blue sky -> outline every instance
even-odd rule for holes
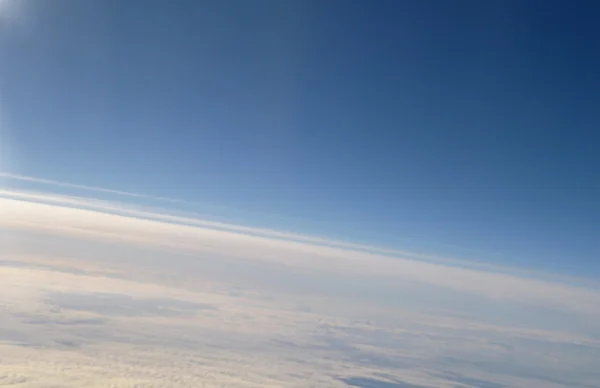
[[[242,1],[42,0],[26,2],[18,20],[1,20],[0,51],[0,100],[3,116],[2,134],[12,158],[1,168],[14,173],[102,187],[179,198],[204,204],[195,209],[248,223],[388,246],[592,276],[600,275],[600,152],[600,25],[600,6],[594,2],[534,1]]]

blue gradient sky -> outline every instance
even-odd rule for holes
[[[206,204],[195,209],[249,223],[388,246],[598,277],[600,272],[600,4],[592,1],[269,1],[42,0],[25,2],[20,21],[3,22],[0,38],[0,102],[4,116],[3,137],[10,139],[10,162],[2,168],[15,173],[96,186],[179,198]]]

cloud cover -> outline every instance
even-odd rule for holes
[[[201,220],[188,216],[178,216],[101,200],[61,195],[3,190],[0,194],[0,303],[3,307],[0,328],[0,357],[6,362],[9,353],[17,355],[0,368],[0,385],[21,380],[30,386],[45,386],[51,369],[60,366],[73,384],[86,380],[86,386],[133,386],[291,386],[426,387],[484,386],[493,387],[592,387],[600,378],[592,363],[600,356],[600,291],[586,283],[520,275],[518,271],[453,265],[450,261],[420,260],[373,248],[288,233]]]

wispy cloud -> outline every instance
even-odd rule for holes
[[[17,180],[20,181],[36,183],[53,186],[87,191],[100,193],[115,194],[121,196],[137,198],[143,198],[173,203],[186,204],[194,204],[191,202],[165,197],[148,195],[124,191],[103,188],[85,185],[75,184],[40,178],[9,173],[7,172],[0,172],[0,177]]]
[[[199,226],[256,235],[268,236],[277,238],[368,252],[398,257],[407,257],[430,262],[447,264],[457,266],[490,270],[500,272],[513,272],[517,269],[487,263],[481,261],[465,260],[403,250],[383,248],[371,245],[353,243],[314,236],[310,236],[264,228],[243,226],[203,219],[200,219],[194,215],[180,216],[165,214],[165,209],[151,209],[130,204],[126,204],[94,198],[49,194],[45,192],[39,192],[7,190],[0,190],[0,195],[7,197],[46,202],[50,201],[68,206],[80,206],[137,217],[155,219],[182,224]],[[80,190],[86,192],[101,194],[109,194],[122,197],[138,199],[145,199],[167,204],[189,205],[193,207],[203,206],[200,203],[162,196],[158,196],[70,183],[4,172],[0,172],[0,178],[33,183],[49,186]],[[522,274],[525,270],[519,270]]]

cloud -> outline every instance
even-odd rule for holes
[[[435,387],[454,387],[458,378],[463,382],[489,382],[487,386],[545,387],[544,381],[577,382],[576,373],[589,376],[590,364],[596,359],[591,352],[587,365],[579,347],[571,348],[542,341],[540,346],[526,339],[536,337],[522,332],[520,339],[509,330],[459,325],[452,327],[443,324],[444,317],[404,315],[391,326],[346,320],[331,313],[287,310],[278,303],[253,296],[231,296],[226,291],[192,292],[136,280],[22,267],[6,268],[0,277],[13,280],[7,287],[18,285],[23,289],[30,289],[33,298],[19,302],[20,308],[1,308],[0,328],[10,329],[13,341],[8,343],[0,332],[0,385],[19,380],[30,386],[107,386],[124,387],[133,385],[175,387],[268,387],[319,386],[343,387],[349,384],[396,384],[400,386]],[[540,355],[545,346],[560,351],[563,365],[555,365],[545,376],[535,375],[536,365],[549,365]],[[185,309],[186,314],[156,314],[156,304]],[[192,309],[193,303],[210,304],[214,309]],[[150,266],[137,268],[162,273],[163,269]],[[494,348],[496,342],[506,346],[500,351]],[[31,302],[37,299],[41,306]]]
[[[154,196],[117,190],[96,187],[92,186],[75,184],[40,178],[21,175],[4,172],[0,172],[0,177],[8,179],[41,184],[61,187],[65,188],[82,190],[100,193],[114,194],[127,197],[151,199],[159,201],[183,204],[192,204],[192,202],[185,201],[166,197]]]
[[[324,239],[209,221],[100,199],[4,190],[0,194],[0,347],[0,384],[17,383],[30,387],[58,386],[263,387],[323,386],[334,387],[509,387],[593,387],[600,381],[595,361],[600,357],[599,291],[585,283],[519,276],[519,271],[502,271],[408,258]]]
[[[135,245],[151,249],[159,249],[170,252],[218,255],[234,262],[254,262],[285,266],[314,271],[325,271],[332,274],[379,280],[384,284],[396,283],[396,287],[422,292],[430,286],[501,302],[505,301],[589,316],[596,319],[600,313],[600,293],[595,289],[583,286],[521,277],[514,275],[395,257],[353,249],[345,245],[319,244],[309,238],[286,236],[257,229],[148,212],[126,209],[122,206],[63,197],[23,194],[24,200],[0,198],[0,225],[9,228],[48,233],[61,236]]]
[[[163,221],[236,231],[244,233],[263,235],[290,240],[344,248],[389,255],[417,258],[422,260],[501,271],[509,271],[515,269],[479,262],[467,261],[414,252],[383,248],[369,245],[344,242],[323,238],[273,230],[269,229],[235,225],[189,217],[185,217],[141,211],[139,207],[130,205],[126,206],[113,202],[71,196],[51,195],[47,193],[35,193],[22,191],[0,190],[0,195],[11,198],[23,199],[37,201],[59,203],[69,206],[76,205],[86,208],[91,207],[101,211],[117,212],[121,214],[127,214],[144,218],[158,218]],[[13,174],[0,171],[0,178],[39,184],[46,186],[57,187],[101,194],[113,194],[119,197],[145,199],[171,204],[200,205],[197,203],[173,198],[136,193],[62,182],[34,177]]]

